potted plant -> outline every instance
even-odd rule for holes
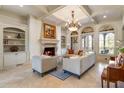
[[[124,66],[124,47],[119,49],[118,61],[120,65]]]
[[[123,57],[124,53],[124,47],[119,49],[119,52]]]

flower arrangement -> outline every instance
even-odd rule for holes
[[[123,68],[124,66],[124,47],[119,49],[119,54],[117,58],[117,60],[118,64],[122,66]]]

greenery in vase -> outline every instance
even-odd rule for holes
[[[122,48],[120,48],[119,51],[120,53],[124,53],[124,47]]]

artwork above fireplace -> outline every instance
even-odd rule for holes
[[[53,25],[44,23],[44,38],[52,39],[56,39],[56,27]]]

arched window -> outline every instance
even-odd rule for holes
[[[92,51],[93,49],[93,32],[94,32],[92,27],[85,27],[82,31],[82,48],[87,51]]]
[[[78,32],[77,31],[73,31],[71,34],[71,49],[76,50],[78,45],[77,42],[78,44]]]
[[[114,27],[112,25],[108,24],[101,26],[99,30],[100,31],[99,38],[99,53],[102,54],[114,54],[114,50],[115,42],[114,44],[115,40],[115,35],[113,31],[114,31]]]
[[[105,26],[108,28],[104,29],[106,28],[104,27],[101,28],[105,28],[100,30],[99,39],[99,53],[102,54],[112,54],[113,56],[114,52],[115,40],[115,35],[113,31],[111,31],[115,29],[113,27],[109,25],[110,26]]]

